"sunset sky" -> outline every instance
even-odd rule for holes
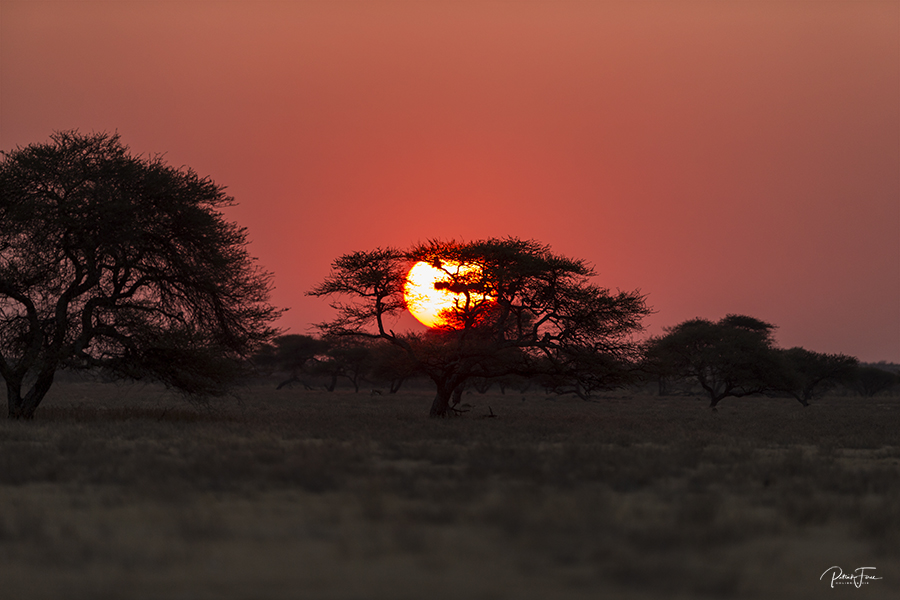
[[[600,285],[627,290],[641,288],[656,312],[647,322],[650,334],[694,316],[718,319],[729,313],[749,314],[778,325],[778,344],[854,355],[865,361],[900,361],[900,2],[849,1],[465,2],[67,1],[1,1],[0,6],[0,150],[47,140],[54,130],[117,131],[136,154],[164,153],[170,165],[186,165],[226,186],[239,204],[227,215],[249,229],[250,252],[275,276],[274,303],[290,308],[280,324],[296,334],[333,315],[325,301],[303,295],[327,274],[332,260],[343,253],[383,246],[405,246],[430,238],[530,237],[595,265]]]

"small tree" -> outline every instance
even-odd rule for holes
[[[696,318],[666,329],[666,335],[651,340],[647,349],[647,360],[650,365],[649,370],[660,376],[676,379],[690,379],[698,382],[710,399],[710,407],[714,408],[725,397],[739,397],[766,392],[783,377],[783,368],[774,349],[773,333],[775,326],[752,317],[740,315],[729,315],[717,322]]]
[[[329,347],[323,359],[315,364],[315,372],[330,377],[330,383],[325,386],[329,392],[334,391],[338,378],[345,378],[353,385],[355,393],[359,391],[360,386],[371,368],[372,352],[369,343],[337,338],[329,341]]]
[[[779,353],[784,366],[783,377],[774,387],[779,391],[786,392],[796,399],[804,406],[808,406],[810,400],[841,383],[850,383],[858,365],[856,358],[838,354],[828,354],[813,352],[800,347],[796,347],[786,350],[780,350]]]
[[[416,365],[403,348],[385,341],[381,340],[372,347],[371,363],[371,375],[376,381],[388,382],[388,389],[391,394],[397,393],[405,381],[416,374]]]
[[[276,337],[271,344],[264,346],[254,357],[254,363],[265,370],[287,372],[288,378],[280,382],[275,389],[280,389],[293,383],[301,382],[300,375],[311,361],[328,350],[328,342],[308,335],[289,334]]]
[[[637,365],[641,359],[637,350],[624,356],[611,355],[595,352],[589,349],[583,350],[571,349],[566,355],[564,361],[557,362],[545,370],[541,379],[544,389],[560,394],[571,393],[584,400],[589,400],[594,392],[624,387],[640,379]]]
[[[246,231],[225,219],[219,210],[233,203],[222,187],[188,169],[171,169],[159,157],[146,159],[130,155],[117,135],[59,132],[47,144],[36,144],[5,153],[0,168],[0,373],[6,384],[10,418],[31,418],[61,368],[98,368],[113,376],[138,379],[149,376],[190,394],[220,394],[241,374],[241,361],[275,333],[271,325],[280,313],[268,303],[271,276],[258,268],[247,252]]]
[[[860,365],[854,371],[851,377],[851,385],[859,394],[865,397],[873,397],[879,393],[889,390],[900,383],[900,377],[897,373],[870,365]]]
[[[405,350],[417,369],[432,379],[437,389],[430,413],[433,417],[447,415],[452,396],[471,378],[514,374],[532,375],[545,368],[565,369],[573,353],[592,352],[612,356],[630,356],[635,348],[630,335],[641,330],[641,319],[651,312],[639,291],[613,293],[590,282],[595,272],[583,262],[553,254],[548,247],[537,242],[508,238],[465,243],[433,241],[403,251],[391,248],[350,254],[337,258],[327,279],[308,293],[331,298],[339,317],[319,326],[328,335],[383,339]],[[409,268],[417,262],[425,262],[442,271],[442,279],[434,283],[435,289],[452,290],[458,300],[444,311],[442,324],[423,334],[395,333],[385,321],[406,309],[403,290]]]

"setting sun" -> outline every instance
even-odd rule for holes
[[[410,313],[423,324],[431,328],[447,324],[441,313],[454,308],[459,297],[460,293],[447,288],[437,290],[435,284],[447,280],[447,272],[424,261],[420,261],[413,265],[408,274],[404,289],[404,295]],[[443,268],[458,274],[464,274],[474,272],[477,267],[448,262],[444,262]]]

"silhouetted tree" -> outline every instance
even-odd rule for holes
[[[375,380],[387,382],[389,391],[392,394],[398,392],[405,381],[416,374],[416,364],[402,347],[384,341],[380,341],[372,347],[371,363],[371,375]]]
[[[470,380],[470,385],[480,394],[485,394],[490,388],[494,382],[492,378],[476,377]]]
[[[856,368],[851,378],[851,386],[861,395],[867,397],[872,397],[879,393],[889,390],[900,383],[900,375],[884,369],[869,365],[861,365]]]
[[[502,394],[505,394],[507,389],[512,389],[523,394],[534,384],[533,377],[523,375],[511,374],[509,375],[505,375],[494,379],[498,386]]]
[[[117,135],[99,134],[85,135],[72,131],[53,134],[50,142],[4,152],[0,170],[0,375],[5,379],[10,418],[32,417],[60,368],[98,368],[113,376],[138,379],[150,377],[190,394],[219,394],[242,373],[241,362],[274,334],[271,324],[280,312],[269,305],[270,276],[259,269],[248,254],[245,230],[225,220],[220,210],[233,202],[220,186],[190,170],[170,168],[159,158],[132,157]]]
[[[537,242],[508,238],[465,243],[433,241],[403,251],[391,248],[351,253],[336,259],[326,280],[308,293],[314,296],[331,296],[339,317],[319,327],[329,335],[384,339],[404,349],[415,363],[418,370],[432,379],[437,389],[430,415],[446,415],[454,392],[471,378],[535,373],[549,365],[559,369],[569,361],[572,353],[592,352],[610,356],[630,356],[635,350],[630,336],[641,329],[641,319],[650,312],[639,291],[613,293],[590,282],[595,272],[582,261],[553,254],[548,247]],[[406,309],[402,290],[410,267],[421,260],[443,271],[443,279],[435,283],[435,288],[452,290],[459,300],[443,314],[445,324],[422,334],[397,334],[386,325],[386,319]]]
[[[780,382],[784,375],[783,367],[774,348],[773,333],[775,326],[752,317],[740,315],[729,315],[717,322],[696,318],[666,329],[666,335],[650,340],[647,349],[647,361],[651,365],[650,370],[661,376],[673,379],[692,379],[700,385],[710,398],[710,406],[714,408],[725,397],[740,397],[770,391],[774,382]]]
[[[314,368],[315,372],[330,377],[330,382],[326,386],[327,391],[334,391],[338,378],[345,378],[354,386],[354,391],[358,392],[360,386],[372,365],[372,351],[369,343],[365,340],[353,340],[338,338],[328,339],[329,346],[322,360],[318,361]]]
[[[571,349],[564,354],[564,360],[556,361],[545,370],[541,380],[542,386],[547,390],[559,394],[573,394],[584,400],[588,400],[595,392],[624,387],[639,380],[640,376],[637,364],[641,357],[637,347],[632,352],[615,355],[596,352],[589,349]]]
[[[785,350],[780,350],[779,353],[784,364],[782,379],[773,386],[776,390],[788,393],[803,405],[808,406],[810,400],[838,384],[850,382],[859,363],[856,358],[838,354],[828,354],[813,352],[800,347]]]
[[[306,366],[318,356],[326,353],[328,349],[328,342],[308,335],[290,334],[276,337],[271,344],[264,346],[254,357],[254,363],[263,369],[287,372],[289,377],[277,384],[277,390],[294,383],[302,383],[300,376]]]

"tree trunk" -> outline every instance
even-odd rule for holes
[[[31,389],[23,397],[21,393],[21,381],[7,382],[8,419],[33,419],[36,409],[52,385],[54,374],[54,370],[40,374]]]
[[[464,386],[460,385],[453,391],[452,395],[451,406],[455,407],[460,404],[462,396],[464,390]]]
[[[706,391],[710,398],[710,408],[716,411],[716,405],[724,398],[732,395],[733,386],[729,386],[724,384],[721,387],[719,383],[715,383],[711,385],[701,378],[699,382],[702,388]]]
[[[442,417],[447,416],[451,399],[453,395],[454,387],[446,384],[442,384],[438,383],[436,395],[432,404],[429,416],[432,417]]]
[[[21,383],[7,381],[6,384],[7,392],[8,414],[8,419],[16,419],[21,418],[21,413],[20,415],[22,405],[21,390]]]
[[[815,385],[810,386],[803,390],[802,398],[798,398],[803,406],[805,407],[809,406],[809,401],[813,399],[814,395]]]

